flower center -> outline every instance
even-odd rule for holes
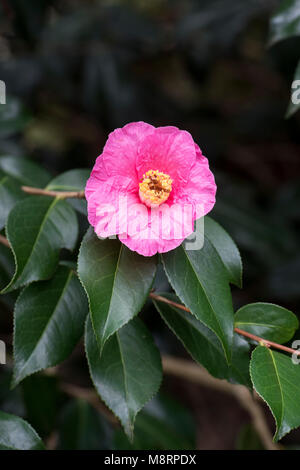
[[[165,202],[168,198],[172,189],[172,180],[169,175],[163,173],[155,170],[149,170],[143,175],[143,179],[141,183],[139,183],[139,194],[141,201],[149,207],[156,207]]]

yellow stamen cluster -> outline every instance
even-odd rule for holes
[[[141,201],[149,207],[156,207],[163,203],[167,200],[172,189],[172,180],[169,175],[163,173],[155,170],[148,170],[143,176],[143,181],[139,185],[139,194]]]

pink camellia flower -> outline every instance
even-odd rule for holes
[[[151,256],[158,252],[162,253],[176,248],[187,237],[193,233],[195,220],[207,214],[215,204],[216,183],[207,161],[189,133],[172,126],[156,127],[143,122],[135,122],[115,130],[109,136],[102,153],[97,159],[85,189],[85,193],[88,205],[88,219],[99,237],[117,236],[128,248],[145,256]]]

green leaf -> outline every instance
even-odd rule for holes
[[[61,174],[53,179],[46,187],[47,190],[56,191],[83,191],[85,188],[86,182],[90,175],[90,170],[86,169],[74,169]],[[86,200],[82,199],[72,199],[66,199],[75,209],[84,214],[86,214],[87,210],[86,208],[87,206]]]
[[[222,346],[216,335],[208,328],[191,314],[164,302],[152,299],[158,311],[168,326],[182,343],[193,359],[202,365],[208,370],[210,374],[218,378],[225,379],[235,383],[239,383],[249,387],[251,384],[249,373],[250,351],[250,347],[249,343],[237,334],[234,334],[232,359],[230,367],[225,359]],[[161,293],[160,295],[174,302],[178,303],[177,297],[171,294]]]
[[[6,246],[2,244],[0,244],[0,289],[9,282],[10,279],[13,274],[14,270],[14,262],[13,255],[10,249]]]
[[[6,234],[12,248],[14,254],[16,266],[15,273],[11,281],[2,293],[18,288],[33,281],[48,279],[54,272],[57,266],[59,256],[59,252],[61,248],[73,249],[76,243],[78,232],[78,224],[75,212],[66,202],[58,199],[42,196],[29,197],[17,203],[9,215],[6,230]]]
[[[300,35],[300,0],[285,0],[281,2],[280,6],[271,19],[270,26],[270,39],[269,44],[273,45],[277,42],[285,39],[290,37]]]
[[[105,345],[101,356],[89,316],[86,323],[85,342],[86,352],[92,379],[96,389],[101,398],[120,420],[128,437],[132,440],[135,418],[137,414],[159,389],[162,378],[162,372],[160,354],[153,341],[152,337],[140,320],[136,318],[127,324],[110,338]]]
[[[0,244],[0,291],[4,286],[8,284],[14,272],[14,260],[12,252],[9,248],[2,244]],[[9,294],[4,295],[0,297],[0,302],[6,304],[11,311],[13,310],[14,306],[17,297],[17,293],[16,291]]]
[[[295,72],[294,79],[292,84],[291,95],[290,103],[287,110],[286,114],[286,118],[290,117],[296,112],[300,109],[300,61],[299,61]]]
[[[285,343],[291,339],[299,326],[298,318],[290,311],[284,308],[274,304],[258,302],[246,305],[238,310],[235,315],[235,326],[250,333],[278,343]]]
[[[176,293],[180,299],[191,311],[193,315],[202,322],[216,334],[220,340],[222,345],[228,362],[230,362],[233,336],[233,311],[231,295],[228,280],[228,274],[220,257],[216,250],[209,240],[206,238],[202,249],[198,250],[185,250],[182,244],[176,249],[163,254],[162,257],[164,267],[169,280]]]
[[[206,216],[204,220],[204,227],[205,235],[210,241],[213,245],[217,251],[228,273],[229,281],[239,287],[242,287],[242,263],[240,254],[238,249],[235,243],[229,235],[223,228],[222,226],[212,219],[210,217]]]
[[[21,190],[18,183],[12,178],[8,176],[0,170],[0,230],[2,230],[5,225],[7,218],[9,213],[16,203],[25,197],[25,193]]]
[[[25,185],[37,187],[43,187],[47,184],[50,179],[50,175],[46,170],[35,163],[25,158],[7,155],[5,155],[0,157],[0,169],[7,175],[12,177],[20,183],[20,184]]]
[[[80,250],[78,262],[78,271],[80,279],[88,295],[92,322],[99,346],[101,350],[108,338],[131,319],[138,314],[147,298],[155,277],[156,267],[156,257],[143,257],[132,251],[118,241],[110,239],[101,240],[97,237],[92,228],[90,228],[83,240]]]
[[[266,401],[272,412],[276,421],[277,430],[274,439],[279,440],[285,435],[293,429],[300,426],[300,403],[299,399],[300,393],[300,364],[294,364],[291,357],[281,354],[263,346],[258,346],[253,352],[250,365],[250,372],[253,385],[258,394]]]
[[[119,450],[126,450],[130,449],[135,450],[170,450],[190,450],[195,449],[196,443],[196,428],[194,418],[190,412],[178,402],[165,395],[160,394],[149,402],[136,418],[135,425],[134,441],[131,444],[121,429],[116,430],[114,437],[115,448]]]
[[[21,293],[15,305],[14,320],[15,325],[14,332],[14,364],[13,385],[16,385],[27,376],[42,369],[54,366],[68,357],[83,333],[84,321],[88,312],[88,305],[86,297],[81,285],[74,272],[64,266],[60,266],[52,280],[35,283],[25,288]]]
[[[5,412],[0,411],[0,450],[44,450],[44,445],[39,437],[32,427],[27,422],[20,418],[11,414],[3,413]]]
[[[63,410],[60,422],[59,431],[59,441],[58,448],[64,450],[95,450],[108,449],[110,446],[111,433],[107,423],[104,420],[87,402],[80,399],[76,399],[69,402]]]

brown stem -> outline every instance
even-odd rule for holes
[[[30,194],[37,195],[41,195],[53,197],[57,197],[61,199],[72,198],[84,199],[85,195],[84,191],[54,191],[26,186],[22,186],[22,190],[27,193]]]
[[[282,350],[291,354],[300,355],[300,351],[298,351],[280,344],[271,341],[255,335],[236,327],[233,329],[237,333],[243,336],[251,339],[266,347],[272,347],[276,349]],[[172,301],[162,296],[157,295],[152,292],[149,294],[152,299],[163,302],[190,313],[189,309],[183,305]]]
[[[6,238],[0,234],[0,243],[8,247],[10,247],[9,241],[6,239],[8,238]]]

